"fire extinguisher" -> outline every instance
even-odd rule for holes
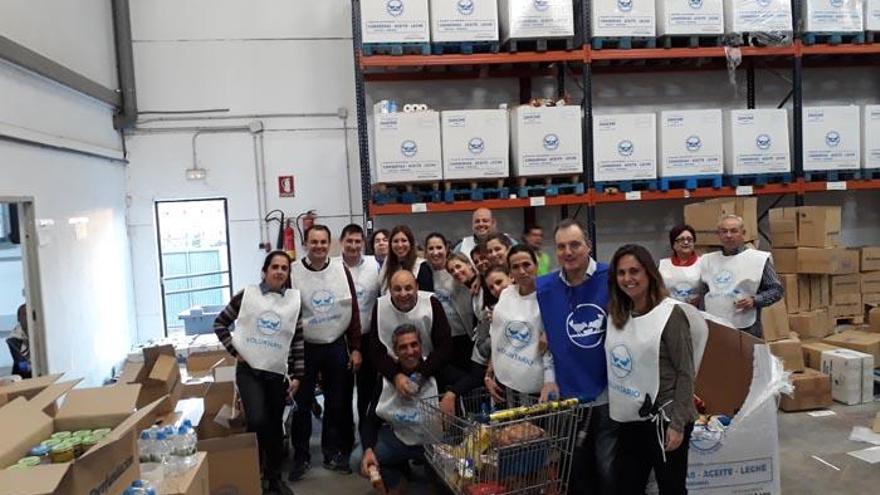
[[[296,260],[295,233],[293,226],[294,219],[287,219],[286,224],[283,230],[283,248],[291,258],[291,259]]]
[[[308,211],[297,216],[296,220],[299,231],[300,237],[303,247],[305,247],[306,243],[305,234],[314,224],[317,217],[315,210],[308,210]]]

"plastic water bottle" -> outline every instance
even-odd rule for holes
[[[153,462],[157,462],[167,466],[169,464],[171,448],[165,432],[160,430],[155,436],[154,445],[155,448],[153,456]]]
[[[193,447],[191,443],[190,431],[187,426],[182,425],[178,430],[175,436],[174,447],[174,451],[175,469],[179,472],[183,472],[189,469],[194,463],[194,454]]]
[[[138,442],[139,459],[141,463],[152,462],[153,460],[153,441],[148,430],[145,430],[141,432]]]

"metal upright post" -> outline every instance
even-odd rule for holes
[[[361,65],[361,49],[362,41],[360,7],[360,0],[352,0],[352,26],[355,81],[357,124],[359,157],[361,180],[362,208],[365,229],[368,237],[373,231],[373,220],[369,210],[371,194],[370,156],[366,104],[366,90],[363,72]]]
[[[583,174],[586,192],[592,195],[595,183],[594,178],[593,144],[592,137],[593,118],[592,93],[592,80],[591,61],[585,59],[583,64],[582,79],[583,94],[582,107],[583,113],[582,144],[584,168]],[[584,45],[588,51],[591,38],[590,31],[590,12],[588,0],[581,0],[582,13],[580,22]],[[596,224],[596,207],[591,201],[587,206],[587,225],[589,238],[593,244],[594,252],[598,243]]]
[[[747,109],[756,109],[756,88],[755,69],[754,65],[750,60],[747,63],[746,77],[747,75]]]
[[[792,75],[793,93],[792,97],[793,109],[793,126],[793,172],[796,180],[801,180],[803,175],[803,84],[802,58],[800,48],[800,35],[801,7],[800,2],[792,2],[794,35],[794,42],[797,48],[794,53]],[[795,196],[795,206],[803,206],[804,196],[800,193]]]

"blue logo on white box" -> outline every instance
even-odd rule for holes
[[[457,9],[460,14],[467,16],[473,14],[475,7],[473,0],[459,0],[457,3]]]
[[[841,138],[840,134],[835,131],[830,131],[826,134],[825,141],[827,146],[832,147],[836,147],[840,144]]]
[[[761,150],[766,150],[770,148],[772,143],[771,137],[767,134],[759,134],[756,138],[756,146]]]
[[[632,10],[633,6],[633,0],[617,0],[618,9],[622,12],[629,12]]]
[[[633,360],[630,352],[626,346],[622,344],[619,344],[611,349],[609,353],[610,355],[611,370],[614,375],[622,379],[629,375],[633,369]]]
[[[843,6],[843,0],[829,0],[829,4],[832,6],[830,7],[839,8],[842,6]]]
[[[761,7],[767,7],[771,4],[772,0],[756,0],[756,3]]]
[[[386,9],[389,15],[396,17],[402,15],[404,11],[404,5],[402,0],[389,0],[386,5]]]
[[[689,0],[689,5],[691,8],[696,10],[700,9],[703,5],[703,1],[701,0]]]
[[[634,152],[634,144],[629,140],[620,141],[617,147],[618,149],[618,153],[622,156],[627,157],[631,156]]]
[[[534,9],[540,12],[548,11],[549,7],[549,0],[534,0],[533,3]]]
[[[685,143],[688,151],[695,152],[699,151],[702,147],[702,142],[699,136],[693,135],[686,139]]]
[[[558,149],[560,143],[559,139],[557,135],[552,133],[546,135],[543,139],[543,145],[546,150],[551,151]]]
[[[401,145],[401,153],[406,157],[414,157],[417,153],[418,150],[417,145],[414,141],[410,140],[405,140]]]
[[[473,137],[475,138],[470,139],[467,145],[469,151],[473,154],[480,154],[485,150],[485,144],[482,138],[477,137]]]

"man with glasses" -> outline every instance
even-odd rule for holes
[[[768,252],[745,248],[745,230],[742,218],[735,215],[725,215],[719,221],[717,230],[723,250],[707,254],[701,257],[701,279],[707,290],[704,298],[705,308],[708,313],[726,320],[735,327],[759,338],[763,338],[760,314],[760,309],[771,305],[784,297],[784,289],[774,268]]]

